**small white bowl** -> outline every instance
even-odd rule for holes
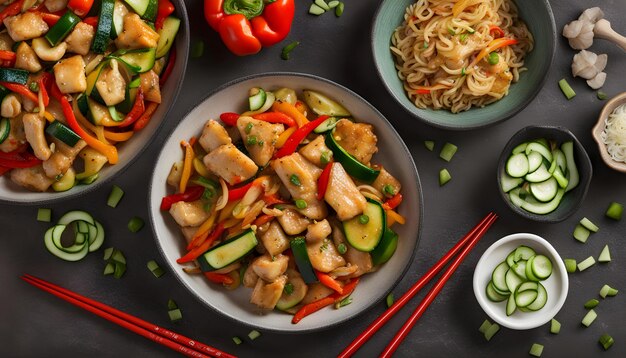
[[[550,243],[539,236],[528,233],[519,233],[506,236],[492,244],[484,253],[477,264],[474,272],[473,281],[474,293],[478,302],[488,316],[501,325],[508,328],[519,330],[524,330],[538,327],[550,321],[559,311],[562,307],[568,294],[568,276],[564,263],[558,253]],[[533,312],[522,312],[518,309],[510,316],[506,316],[506,300],[501,302],[494,302],[488,299],[485,292],[493,271],[498,264],[505,260],[508,254],[520,245],[525,245],[535,250],[537,254],[541,254],[547,257],[552,261],[553,269],[551,276],[547,279],[541,282],[548,294],[547,304],[540,310]]]

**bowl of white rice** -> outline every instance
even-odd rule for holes
[[[618,171],[626,173],[626,91],[616,96],[606,103],[599,116],[598,121],[592,130],[593,137],[597,143],[603,161],[611,168]]]

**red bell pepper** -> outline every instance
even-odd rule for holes
[[[204,242],[198,246],[194,248],[182,257],[177,259],[177,263],[184,263],[189,262],[194,260],[207,251],[216,240],[221,237],[225,230],[223,223],[224,222],[220,222],[213,231]]]
[[[29,168],[37,165],[41,163],[42,161],[35,157],[35,156],[28,152],[19,153],[18,150],[6,153],[0,151],[0,167],[3,167],[11,169],[16,168]]]
[[[159,104],[155,102],[149,102],[144,111],[134,124],[133,127],[133,131],[138,131],[146,127],[149,122],[152,117],[152,116],[158,107]]]
[[[269,3],[263,0],[204,0],[204,13],[206,21],[213,29],[219,33],[225,45],[235,54],[241,56],[254,54],[260,51],[263,46],[271,46],[283,40],[289,34],[295,11],[295,0],[277,0]]]
[[[329,117],[324,115],[317,118],[317,119],[312,121],[305,124],[301,127],[296,130],[286,141],[284,145],[275,153],[275,158],[280,158],[294,153],[298,146],[311,132]]]
[[[262,199],[265,202],[266,206],[270,206],[276,204],[286,204],[289,202],[282,199],[276,194],[271,194],[273,195],[264,195]]]
[[[261,113],[251,116],[255,119],[271,123],[275,123],[284,124],[290,127],[296,126],[297,124],[295,120],[287,115],[283,113],[279,112],[264,112],[266,113]]]
[[[11,170],[13,168],[11,168],[0,166],[0,176],[2,176],[7,172]]]
[[[495,25],[491,25],[488,32],[493,33],[494,38],[498,38],[506,36],[505,35],[504,31],[499,27]]]
[[[92,16],[90,17],[84,18],[82,22],[91,26],[95,28],[97,27],[98,19],[98,17],[96,16]]]
[[[47,76],[44,75],[37,80],[37,84],[39,85],[39,92],[41,93],[44,106],[47,107],[49,104],[49,96],[46,88],[47,86],[47,79],[50,78],[49,73],[44,72]]]
[[[228,194],[228,201],[232,201],[241,199],[253,185],[253,182],[251,182],[238,188],[229,189]]]
[[[322,200],[323,200],[327,189],[330,177],[330,173],[333,165],[332,161],[328,163],[327,164],[323,170],[318,180],[318,184],[317,199],[321,201]]]
[[[157,15],[155,23],[155,27],[157,31],[163,27],[163,23],[166,18],[173,13],[175,9],[173,4],[168,0],[159,0],[158,3]]]
[[[292,324],[295,324],[302,320],[305,317],[317,311],[334,303],[338,303],[353,292],[356,286],[359,282],[359,278],[355,278],[344,285],[341,293],[336,292],[331,295],[310,303],[303,306],[295,313],[292,319]]]
[[[269,222],[275,218],[275,216],[264,214],[263,215],[258,217],[253,223],[254,226],[255,224],[258,228],[259,227]]]
[[[19,94],[27,98],[36,103],[38,102],[38,96],[33,92],[26,86],[21,84],[8,82],[0,82],[0,86],[1,85],[5,87],[11,91]]]
[[[15,52],[11,51],[4,50],[0,50],[0,60],[13,61],[15,61],[16,57],[16,56]]]
[[[241,116],[237,113],[231,112],[227,112],[220,114],[220,120],[225,124],[229,126],[236,126],[237,119]]]
[[[8,17],[17,15],[22,12],[21,11],[25,0],[18,0],[14,2],[5,7],[1,12],[0,10],[0,24]]]
[[[210,281],[216,283],[226,285],[230,285],[234,283],[234,281],[232,277],[231,277],[227,274],[222,274],[211,272],[204,272],[205,277]]]
[[[168,59],[166,68],[160,76],[159,80],[159,84],[161,87],[164,85],[171,74],[176,61],[176,50],[173,46],[170,51],[169,57]]]
[[[401,194],[397,193],[392,197],[384,203],[382,205],[385,210],[392,210],[396,208],[402,202],[403,198]]]
[[[128,126],[136,122],[145,111],[145,106],[143,90],[139,87],[136,94],[135,100],[133,106],[119,126],[122,127]]]
[[[170,195],[163,197],[160,206],[160,210],[164,211],[165,210],[169,210],[174,203],[182,201],[188,202],[193,201],[200,199],[204,191],[204,187],[200,186],[193,186],[188,188],[184,193],[179,193]]]
[[[43,11],[35,11],[44,21],[47,25],[51,27],[53,26],[57,23],[61,16],[59,15]]]
[[[94,1],[95,0],[69,0],[67,6],[69,8],[78,16],[82,18],[84,16],[88,13],[93,5]]]

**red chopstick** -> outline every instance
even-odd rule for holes
[[[234,358],[234,356],[184,336],[148,322],[104,304],[81,295],[31,275],[25,274],[21,278],[25,281],[64,300],[95,314],[121,326],[142,336],[183,354],[190,357],[221,357]]]
[[[388,356],[394,352],[416,322],[421,316],[452,274],[479,240],[498,217],[492,211],[484,218],[453,247],[434,265],[403,295],[389,308],[373,322],[338,355],[339,358],[345,358],[351,356],[394,315],[424,287],[433,277],[437,275],[446,264],[460,251],[462,252],[453,262],[440,279],[423,300],[412,315],[386,349],[380,356]]]

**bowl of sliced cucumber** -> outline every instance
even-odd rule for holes
[[[474,270],[473,285],[474,293],[481,307],[494,321],[508,328],[522,330],[536,328],[550,321],[559,311],[563,305],[568,293],[568,275],[562,259],[552,245],[542,237],[528,233],[515,233],[507,236],[497,241],[488,248],[482,256]]]
[[[564,127],[546,126],[528,126],[515,133],[504,148],[500,157],[497,172],[497,180],[500,193],[506,204],[516,213],[528,219],[543,222],[561,222],[574,213],[584,200],[589,187],[593,171],[591,162],[583,146],[574,135]]]

